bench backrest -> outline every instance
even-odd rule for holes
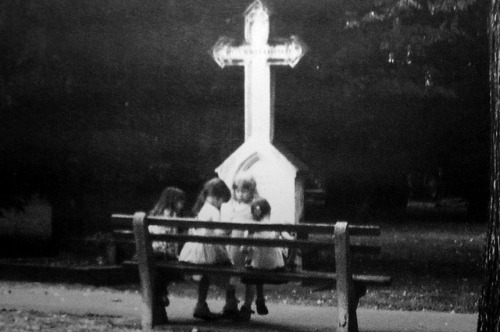
[[[244,245],[297,248],[318,248],[323,249],[335,247],[335,239],[341,232],[345,232],[347,236],[380,236],[380,230],[378,226],[349,225],[345,222],[338,222],[334,224],[311,224],[307,223],[295,224],[283,224],[245,223],[202,221],[191,218],[178,218],[151,216],[146,216],[142,211],[136,214],[137,219],[143,219],[144,227],[155,225],[168,227],[195,228],[218,229],[229,231],[234,230],[247,230],[252,232],[267,231],[285,232],[297,234],[297,238],[292,240],[280,239],[268,239],[238,238],[214,236],[204,236],[183,234],[145,234],[148,241],[184,242],[188,241],[195,242],[221,244]],[[124,230],[114,232],[124,237],[131,236],[130,227],[135,216],[120,214],[112,214],[114,226]],[[361,244],[353,244],[349,246],[352,252],[373,253],[380,253],[380,247]],[[309,238],[310,234],[320,234],[322,239]],[[343,224],[347,224],[344,230]]]

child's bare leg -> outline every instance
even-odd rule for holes
[[[256,284],[256,297],[258,301],[260,299],[264,300],[264,294],[263,285],[261,282],[260,284]]]
[[[243,321],[248,321],[251,319],[251,315],[253,312],[251,309],[252,303],[254,299],[255,293],[255,289],[253,284],[245,284],[245,297],[244,304],[241,306],[240,311],[240,320]]]
[[[226,303],[234,301],[237,301],[236,296],[236,290],[235,285],[234,285],[230,283],[226,289]]]
[[[243,306],[248,308],[250,309],[255,296],[255,289],[253,284],[245,284],[245,300]]]
[[[169,304],[168,293],[168,286],[167,279],[165,275],[165,274],[160,271],[157,271],[156,275],[156,279],[155,279],[157,290],[156,290],[159,294],[162,303],[166,308]]]
[[[210,285],[210,281],[208,276],[204,275],[203,275],[200,280],[198,286],[198,303],[202,303],[206,302]]]
[[[204,274],[199,282],[198,289],[198,301],[195,307],[193,315],[196,318],[207,320],[214,320],[220,318],[220,316],[211,312],[210,311],[206,302],[210,285],[210,278]]]
[[[264,289],[263,285],[261,282],[260,284],[256,284],[256,291],[257,295],[256,302],[257,313],[260,315],[266,315],[268,314],[268,310],[265,304]]]
[[[229,318],[238,318],[239,314],[238,307],[238,301],[236,297],[236,287],[233,279],[231,279],[226,289],[226,295],[225,304],[223,308],[223,313],[224,317]]]

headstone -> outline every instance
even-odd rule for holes
[[[38,197],[38,195],[33,195],[24,205],[21,210],[14,208],[4,208],[0,209],[0,234],[5,237],[14,238],[27,238],[45,241],[51,240],[52,234],[52,207],[49,202]]]
[[[281,38],[279,43],[268,44],[269,30],[269,11],[260,0],[256,0],[248,8],[245,13],[245,42],[239,46],[234,46],[234,40],[224,37],[219,39],[213,49],[213,56],[215,60],[221,67],[237,65],[245,67],[245,142],[216,169],[217,174],[231,189],[234,178],[241,172],[249,172],[253,175],[257,183],[257,189],[260,195],[268,200],[272,208],[271,219],[277,222],[297,223],[303,218],[304,200],[304,180],[303,173],[308,168],[282,148],[278,149],[273,143],[274,129],[274,121],[273,96],[270,65],[288,65],[293,68],[305,53],[305,48],[298,38],[293,36],[287,40]]]

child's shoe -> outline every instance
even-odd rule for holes
[[[246,322],[250,321],[251,317],[251,314],[255,312],[250,308],[244,305],[240,308],[239,321]]]
[[[255,303],[256,303],[257,313],[260,315],[266,315],[269,313],[268,309],[265,304],[265,300],[263,299],[257,299]]]
[[[193,317],[198,319],[202,319],[208,321],[212,321],[221,318],[221,316],[222,315],[213,313],[210,311],[206,302],[198,302],[195,307],[193,314]]]
[[[240,312],[238,309],[238,301],[235,297],[234,299],[226,301],[225,305],[224,305],[222,313],[222,317],[226,319],[239,320],[240,318]]]
[[[169,294],[168,290],[165,286],[165,288],[161,289],[161,301],[163,305],[163,306],[168,307],[170,303],[168,296]]]

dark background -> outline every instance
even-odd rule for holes
[[[190,204],[203,182],[214,174],[214,169],[243,142],[243,67],[219,68],[209,53],[220,35],[243,40],[243,13],[250,1],[155,0],[141,1],[112,1],[13,0],[0,3],[0,154],[1,206],[18,206],[34,192],[50,200],[54,210],[54,236],[59,238],[90,233],[108,224],[110,213],[149,210],[165,185],[179,185],[189,193]],[[434,174],[441,166],[446,194],[467,198],[474,221],[483,222],[488,195],[489,147],[487,9],[484,1],[450,7],[447,2],[402,2],[274,0],[266,2],[271,9],[271,38],[297,35],[308,45],[308,52],[295,68],[276,67],[276,97],[275,140],[309,166],[308,187],[326,189],[326,215],[334,219],[355,217],[361,208],[367,217],[404,208],[408,194],[407,176],[411,173]]]

